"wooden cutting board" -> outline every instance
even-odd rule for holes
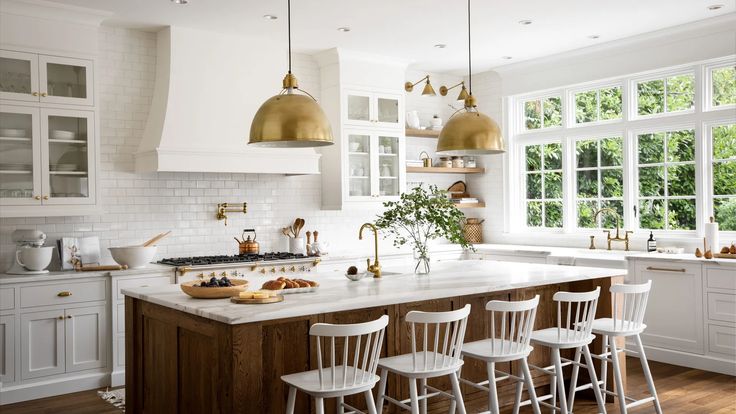
[[[284,297],[281,295],[277,295],[267,298],[241,298],[238,296],[232,297],[230,298],[231,302],[239,304],[260,304],[275,303],[283,301]]]

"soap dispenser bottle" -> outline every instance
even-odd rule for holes
[[[650,235],[648,240],[647,241],[647,252],[652,252],[657,250],[656,244],[656,240],[653,235],[653,232],[650,231]]]

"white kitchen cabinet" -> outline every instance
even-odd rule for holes
[[[84,214],[90,212],[89,207],[96,204],[96,162],[97,144],[95,122],[94,111],[53,108],[35,108],[1,103],[0,108],[0,175],[0,206],[5,206],[4,215],[12,216],[42,215],[46,216]]]
[[[109,334],[107,330],[107,314],[105,306],[96,306],[92,307],[65,309],[65,350],[66,372],[72,372],[104,367],[107,360],[107,347]]]
[[[403,103],[403,96],[400,94],[396,94],[381,92],[373,92],[365,90],[356,90],[346,89],[345,93],[343,109],[343,124],[347,126],[370,127],[376,127],[388,129],[403,129],[404,124]]]
[[[0,316],[0,383],[10,383],[14,382],[15,378],[15,319],[13,315],[7,315],[3,316]]]
[[[93,62],[90,60],[14,51],[0,50],[0,99],[41,103],[90,106],[94,104],[93,81]]]
[[[665,261],[637,261],[634,274],[637,283],[644,283],[648,280],[652,281],[645,318],[647,328],[641,336],[644,344],[680,351],[702,354],[704,349],[702,272],[699,264],[681,263],[669,263]]]
[[[344,158],[347,162],[344,185],[346,186],[343,191],[347,196],[346,201],[377,201],[396,200],[405,187],[405,171],[402,167],[405,161],[405,145],[403,145],[403,136],[398,133],[391,133],[387,131],[377,131],[370,129],[348,129],[343,133],[348,145],[343,146],[346,153]]]
[[[32,312],[21,314],[21,376],[23,380],[63,373],[65,369],[65,356],[64,349],[65,345],[64,334],[65,319],[63,310],[46,310],[48,311]]]

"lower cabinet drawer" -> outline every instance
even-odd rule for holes
[[[707,292],[707,299],[708,319],[712,320],[728,322],[736,322],[736,295],[710,292]]]
[[[52,305],[63,305],[77,303],[97,301],[104,301],[107,297],[107,279],[99,279],[80,282],[76,281],[72,281],[57,284],[22,287],[20,289],[20,304],[23,308]]]
[[[736,327],[730,326],[725,326],[710,324],[708,326],[708,333],[709,351],[711,352],[728,355],[732,357],[736,357]]]
[[[706,286],[709,288],[730,290],[736,292],[736,268],[733,267],[729,268],[720,268],[706,267]]]

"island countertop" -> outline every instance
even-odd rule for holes
[[[229,324],[239,324],[359,309],[380,306],[492,292],[625,275],[626,270],[586,267],[580,267],[479,260],[460,260],[435,263],[429,275],[419,276],[413,274],[411,264],[404,267],[388,267],[383,269],[385,275],[378,280],[369,276],[359,281],[350,281],[340,272],[315,271],[298,276],[319,282],[320,286],[316,292],[285,295],[284,302],[263,305],[244,305],[231,303],[228,299],[194,299],[183,293],[178,285],[125,289],[121,292],[127,296],[224,323]],[[258,290],[263,282],[276,276],[265,276],[248,277],[251,290]]]

